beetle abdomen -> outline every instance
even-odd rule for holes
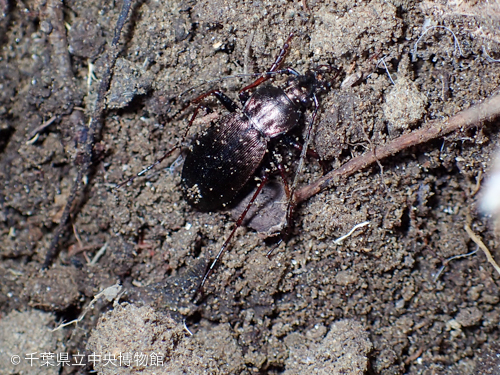
[[[195,207],[201,210],[212,211],[230,202],[243,187],[256,170],[263,158],[267,148],[267,143],[258,130],[254,129],[249,120],[238,113],[231,113],[196,138],[192,145],[192,150],[187,156],[184,163],[181,180],[181,187],[187,201]]]

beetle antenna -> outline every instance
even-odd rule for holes
[[[267,80],[274,75],[279,74],[285,73],[289,73],[289,69],[279,69],[282,65],[285,58],[288,53],[290,46],[291,41],[294,36],[293,32],[289,34],[289,35],[285,43],[281,49],[276,59],[271,67],[269,71],[262,73],[246,73],[238,74],[230,76],[222,77],[204,82],[185,91],[178,96],[180,97],[196,88],[198,88],[204,85],[217,82],[221,82],[222,80],[235,78],[250,77],[260,76],[260,78],[253,83],[240,90],[240,93],[248,90],[257,86]]]
[[[197,85],[191,87],[180,93],[177,97],[180,98],[188,93],[206,85],[209,85],[215,83],[221,82],[225,80],[239,78],[257,77],[262,76],[266,76],[271,77],[275,75],[281,74],[288,73],[288,69],[280,69],[282,70],[253,73],[244,73],[227,76],[221,77],[214,79],[202,82]]]
[[[156,160],[156,161],[145,168],[134,176],[118,184],[114,187],[114,190],[117,190],[126,185],[128,185],[132,183],[137,177],[140,177],[158,165],[162,162],[168,157],[176,150],[180,148],[180,146],[175,146],[167,152],[160,158]]]

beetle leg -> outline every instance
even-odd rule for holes
[[[230,242],[236,231],[242,224],[251,206],[269,179],[268,172],[264,172],[264,174],[258,187],[245,209],[237,220],[233,229],[214,259],[208,269],[205,273],[203,278],[194,296],[195,299],[198,294],[202,293],[204,285],[216,266],[226,250]]]
[[[246,92],[258,86],[266,81],[271,78],[272,74],[269,73],[275,73],[279,69],[283,62],[289,50],[291,41],[294,35],[295,34],[291,33],[290,34],[273,64],[268,72],[265,73],[255,81],[249,85],[240,90],[239,95],[241,101],[244,102],[248,99],[248,95]]]
[[[211,95],[215,96],[224,107],[230,112],[235,112],[238,108],[238,107],[234,102],[234,101],[227,96],[222,92],[219,90],[211,90],[199,96],[192,100],[193,103],[198,103],[205,98]]]
[[[134,176],[122,182],[115,187],[115,189],[119,189],[125,185],[132,183],[136,178],[143,175],[158,165],[162,162],[168,157],[176,150],[181,148],[194,121],[202,105],[198,105],[195,109],[180,143],[168,151],[161,157]]]
[[[297,168],[293,182],[290,189],[290,194],[288,198],[286,213],[286,226],[282,230],[281,237],[283,238],[266,254],[269,259],[272,253],[279,245],[288,235],[292,226],[292,220],[293,212],[296,206],[295,191],[298,181],[298,177],[302,169],[304,162],[307,153],[312,131],[317,114],[319,106],[318,100],[314,94],[313,96],[314,104],[315,106],[311,120],[307,130],[306,135],[304,142],[302,146],[301,155],[299,160],[299,164]]]
[[[281,74],[290,74],[296,76],[302,75],[294,69],[289,67],[274,71],[269,71],[262,74],[264,75],[258,79],[264,79],[261,81],[257,80],[252,84],[239,91],[239,98],[243,106],[250,97],[248,90],[255,87],[259,85],[270,78],[274,75]]]
[[[291,223],[291,221],[293,210],[296,204],[294,195],[295,191],[302,168],[303,167],[310,141],[312,132],[319,108],[319,104],[316,95],[313,95],[314,109],[311,120],[306,133],[300,157],[299,162],[291,188],[291,196],[288,203],[287,212],[287,223]]]
[[[324,174],[328,173],[330,169],[330,167],[329,163],[325,160],[323,160],[315,150],[309,148],[309,149],[306,150],[306,155],[315,159],[320,165]],[[288,135],[284,135],[283,138],[284,143],[291,145],[292,147],[301,152],[302,152],[303,148],[303,145],[298,142],[292,137]]]
[[[284,136],[283,134],[282,142],[286,144],[290,145],[297,150],[301,152],[302,152],[303,148],[303,145],[298,142],[294,137],[289,135],[290,134],[285,134]],[[307,155],[316,159],[320,159],[320,158],[317,152],[311,149],[306,150],[307,154]]]
[[[234,112],[238,110],[238,107],[235,102],[223,93],[219,91],[215,90],[213,94],[226,109],[230,112]]]
[[[279,172],[284,185],[285,194],[287,198],[286,221],[283,228],[281,229],[279,234],[280,238],[278,242],[270,249],[266,255],[269,260],[273,252],[284,240],[287,241],[292,225],[291,221],[293,212],[295,205],[292,205],[292,191],[288,182],[285,174],[285,170],[282,163],[276,160],[273,160]]]
[[[296,76],[300,76],[301,74],[294,69],[290,67],[286,67],[286,68],[280,70],[279,73],[284,74],[290,74]]]
[[[143,175],[155,167],[163,161],[168,157],[176,150],[180,148],[180,146],[179,145],[174,147],[167,152],[160,158],[156,160],[156,161],[145,168],[140,172],[134,176],[118,184],[114,189],[119,189],[125,185],[132,183],[136,178],[141,176]]]
[[[279,173],[284,185],[284,190],[288,201],[290,198],[290,188],[286,177],[285,170],[285,169],[282,162],[280,162],[274,153],[277,152],[276,150],[270,153],[274,164]]]
[[[243,106],[249,98],[250,94],[248,90],[255,87],[259,85],[263,82],[268,79],[273,75],[280,74],[290,74],[296,76],[300,76],[300,73],[295,70],[295,69],[288,67],[286,68],[274,71],[269,71],[262,74],[267,76],[267,78],[261,81],[257,80],[252,84],[239,91],[239,98]],[[259,79],[263,79],[265,77],[264,76],[259,78]]]

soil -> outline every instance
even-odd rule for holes
[[[295,32],[285,64],[300,72],[327,64],[342,70],[322,96],[312,144],[323,162],[308,158],[300,178],[300,187],[314,181],[328,169],[336,168],[373,147],[424,126],[429,120],[444,119],[490,96],[500,85],[500,7],[499,2],[367,1],[273,1],[185,0],[135,2],[121,35],[121,53],[113,72],[102,129],[94,149],[92,166],[50,269],[41,270],[81,161],[82,149],[121,4],[110,1],[33,1],[0,2],[0,179],[0,338],[1,374],[28,373],[111,373],[330,374],[499,374],[500,277],[481,251],[449,260],[478,249],[463,227],[468,224],[499,260],[500,237],[493,218],[480,214],[481,184],[491,170],[499,138],[497,120],[407,150],[359,172],[307,200],[294,211],[292,236],[266,257],[274,245],[251,227],[241,227],[195,303],[192,298],[208,264],[220,249],[235,223],[229,211],[198,212],[185,201],[180,190],[181,161],[176,153],[148,175],[116,191],[115,185],[136,174],[180,142],[195,106],[184,108],[186,101],[217,87],[237,102],[238,91],[253,78],[234,78],[197,86],[221,76],[268,71],[289,33]],[[113,367],[89,360],[89,354],[161,353],[164,367],[136,365]],[[41,359],[28,364],[27,353],[68,353],[73,362],[79,353],[85,356],[84,366],[41,367]],[[99,293],[118,283],[122,292],[104,298]],[[225,110],[208,98],[204,104],[221,116]],[[188,142],[204,125],[197,122],[188,137]],[[79,322],[51,331],[61,323],[80,318]],[[336,242],[357,224],[366,223],[344,239]],[[297,162],[289,163],[290,178]]]

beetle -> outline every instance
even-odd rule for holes
[[[294,76],[285,89],[269,85],[259,86],[244,104],[241,110],[234,109],[206,131],[198,135],[185,159],[181,179],[181,188],[187,201],[195,208],[206,211],[212,211],[227,205],[246,184],[261,164],[273,141],[286,134],[303,122],[304,110],[310,107],[314,96],[315,77],[311,74]]]
[[[319,73],[330,70],[329,65],[301,74],[291,68],[278,70],[289,48],[293,34],[290,34],[270,70],[253,83],[240,90],[239,96],[243,106],[241,110],[230,98],[216,89],[200,96],[195,101],[199,101],[209,95],[214,95],[230,112],[195,138],[185,159],[181,177],[181,189],[187,201],[195,208],[205,211],[212,211],[229,205],[244,187],[262,164],[267,153],[272,153],[276,143],[292,131],[305,124],[305,111],[314,106],[312,118],[307,130],[295,178],[291,186],[287,184],[281,164],[274,159],[275,168],[280,171],[288,198],[286,213],[288,226],[294,206],[293,194],[297,181],[297,176],[303,164],[312,128],[318,109],[317,93],[325,89],[326,83],[318,78]],[[226,249],[237,228],[241,225],[250,207],[268,180],[270,169],[264,169],[259,186],[247,206],[238,219],[232,231],[206,272],[198,289],[200,291]],[[289,79],[284,87],[279,87],[269,84],[262,84],[277,72],[289,74]],[[254,92],[249,96],[248,91],[255,88]]]
[[[274,167],[263,168],[260,182],[250,201],[237,220],[233,229],[207,270],[196,292],[202,291],[205,283],[225,251],[236,231],[241,225],[251,206],[268,180],[273,169],[279,171],[284,182],[287,197],[286,220],[289,228],[292,212],[294,207],[293,194],[307,151],[311,132],[319,106],[316,94],[326,89],[328,84],[320,78],[320,74],[331,72],[331,66],[321,66],[302,75],[291,68],[279,69],[289,49],[293,33],[291,33],[280,51],[271,68],[251,84],[240,90],[239,97],[242,104],[242,109],[220,90],[213,90],[194,98],[193,103],[199,103],[205,98],[211,95],[216,97],[229,112],[218,121],[196,136],[185,159],[181,175],[181,189],[186,200],[195,208],[204,211],[213,211],[229,205],[255,174],[259,167],[263,166],[266,155],[270,155]],[[293,183],[289,186],[286,180],[283,167],[274,155],[276,145],[293,131],[305,125],[306,119],[305,112],[313,106],[313,113],[305,134],[303,146],[293,145],[302,149],[301,154]],[[265,82],[278,73],[290,75],[284,87],[278,87]],[[141,175],[157,165],[180,146],[177,146],[137,175]],[[190,119],[184,139],[195,119],[200,108],[198,105]],[[248,92],[253,89],[253,94]]]

